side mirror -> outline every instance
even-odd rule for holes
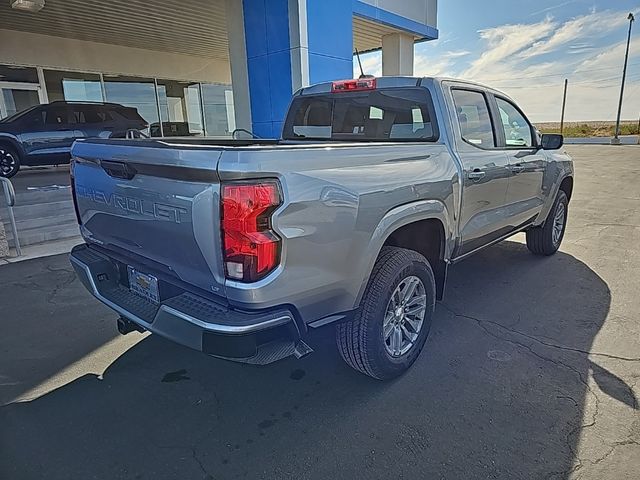
[[[564,139],[563,135],[555,134],[543,134],[541,140],[541,148],[545,150],[556,150],[561,148],[564,143]]]

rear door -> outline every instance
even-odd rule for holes
[[[453,85],[450,90],[454,116],[454,127],[456,148],[463,168],[461,211],[459,226],[460,244],[457,251],[458,256],[468,253],[504,235],[508,230],[508,222],[504,213],[509,175],[509,162],[506,153],[499,148],[496,131],[490,112],[489,95],[485,91],[471,87]]]
[[[47,164],[53,164],[59,162],[68,161],[71,146],[79,134],[75,128],[75,119],[66,104],[56,103],[42,107],[39,112],[40,118],[35,117],[31,128],[25,130],[20,136],[28,156],[36,162],[28,162],[26,163]]]
[[[104,106],[100,105],[71,104],[70,107],[76,122],[76,127],[81,135],[80,138],[111,138],[114,127],[114,123]]]
[[[537,140],[535,130],[520,109],[510,99],[495,95],[498,130],[498,141],[508,157],[511,174],[508,185],[507,196],[508,211],[513,227],[516,228],[533,220],[540,211],[544,203],[543,186],[543,177],[546,165],[546,158],[543,151],[537,147]]]

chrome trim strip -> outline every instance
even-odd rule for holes
[[[157,319],[159,314],[163,312],[195,325],[208,332],[227,334],[241,334],[250,333],[285,324],[294,320],[290,315],[284,315],[265,321],[256,324],[236,326],[212,323],[208,323],[181,312],[169,306],[161,304],[158,312],[154,320]],[[88,266],[77,259],[71,254],[69,260],[81,269],[91,285],[91,293],[99,300],[123,316],[139,324],[145,328],[153,332],[155,330],[152,324],[147,322],[104,297],[98,290],[90,270]]]
[[[450,260],[450,264],[455,264],[466,259],[476,253],[488,247],[492,246],[505,240],[517,234],[523,232],[527,228],[533,224],[533,219],[520,227],[519,228],[496,239],[495,239],[488,243],[480,246],[475,249],[468,252],[464,254],[454,258]]]
[[[208,323],[181,312],[171,307],[165,305],[161,305],[160,310],[161,310],[168,314],[173,315],[181,319],[196,325],[208,331],[212,331],[220,333],[234,334],[249,333],[284,324],[292,320],[292,318],[286,315],[258,323],[249,325],[235,326],[229,325]]]

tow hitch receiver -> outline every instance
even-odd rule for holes
[[[117,319],[117,327],[120,334],[126,335],[134,331],[141,333],[145,332],[144,328],[129,320],[121,316]]]

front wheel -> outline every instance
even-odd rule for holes
[[[557,196],[553,207],[549,213],[545,223],[541,226],[532,228],[526,231],[527,248],[534,254],[548,256],[553,255],[559,248],[563,239],[566,227],[568,210],[568,199],[566,193],[561,190]]]
[[[338,348],[344,361],[353,368],[376,379],[385,380],[399,376],[413,364],[422,350],[429,332],[434,311],[436,290],[433,271],[427,259],[415,251],[393,247],[384,247],[376,262],[357,314],[353,319],[336,326],[336,337]]]
[[[18,155],[16,151],[11,147],[3,145],[0,145],[0,176],[8,178],[12,177],[19,171],[20,167],[20,163]]]

